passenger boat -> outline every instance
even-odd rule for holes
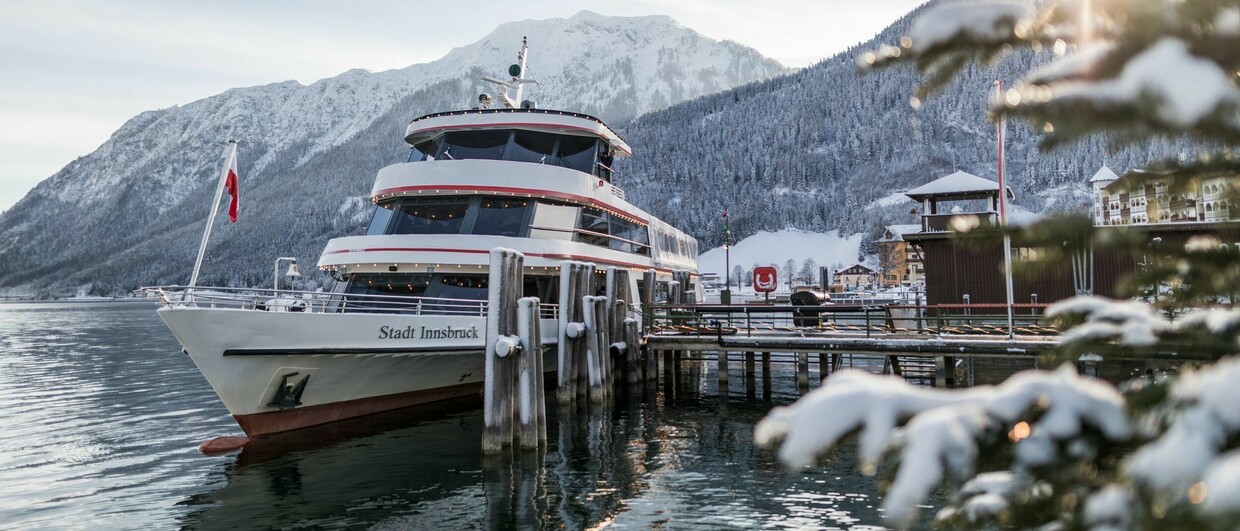
[[[483,79],[498,85],[498,105],[485,93],[472,109],[426,115],[410,121],[403,137],[412,148],[408,160],[380,169],[372,189],[373,217],[366,234],[330,239],[318,260],[318,267],[337,280],[331,293],[219,288],[159,289],[164,305],[157,311],[245,432],[254,437],[479,392],[484,372],[483,346],[488,296],[489,251],[500,246],[524,253],[525,296],[538,296],[544,303],[540,311],[547,370],[554,371],[554,346],[558,337],[557,308],[560,264],[570,260],[633,270],[628,293],[665,293],[674,272],[689,271],[690,289],[696,291],[696,240],[627,202],[623,190],[611,183],[611,158],[631,155],[630,147],[600,119],[580,113],[542,109],[520,98],[527,47],[523,44],[518,63],[510,68],[511,80]],[[655,286],[643,286],[643,273],[655,270]]]

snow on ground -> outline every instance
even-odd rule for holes
[[[730,263],[733,268],[738,265],[747,271],[755,265],[775,265],[779,270],[782,278],[784,263],[791,258],[799,269],[807,258],[812,258],[820,267],[841,264],[844,268],[857,262],[862,235],[857,233],[843,238],[835,230],[825,233],[815,233],[799,231],[794,229],[787,229],[777,232],[760,232],[733,245],[730,250]],[[698,271],[702,273],[715,273],[725,278],[725,250],[720,247],[703,252],[698,258]]]
[[[898,205],[905,203],[910,203],[913,201],[903,192],[896,192],[888,196],[873,201],[865,206],[863,210],[868,210]]]

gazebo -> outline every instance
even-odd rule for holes
[[[906,192],[905,195],[922,204],[922,232],[946,232],[951,230],[952,218],[958,218],[962,222],[970,223],[974,226],[985,224],[996,224],[998,220],[999,187],[998,183],[963,171],[958,171]],[[976,203],[980,200],[985,200],[986,210],[979,210]],[[1014,194],[1009,186],[1007,193],[1009,199],[1015,199]],[[961,203],[967,203],[969,210],[961,208]],[[955,208],[950,208],[949,203],[956,203]]]

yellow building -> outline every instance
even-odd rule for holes
[[[918,284],[924,281],[924,267],[920,249],[904,240],[903,235],[919,232],[922,226],[915,224],[909,225],[895,225],[887,226],[883,238],[876,241],[879,259],[878,282],[885,287]]]

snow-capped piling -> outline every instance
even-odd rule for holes
[[[588,393],[591,401],[602,402],[610,393],[610,357],[609,352],[608,329],[606,319],[607,297],[585,296],[582,301],[586,331],[586,338],[588,377]]]
[[[517,396],[518,438],[523,448],[536,448],[547,441],[543,354],[539,313],[540,300],[535,297],[527,297],[518,300],[518,333],[521,349],[518,364]]]
[[[639,383],[642,379],[641,375],[640,322],[634,318],[625,318],[622,323],[624,351],[625,382],[631,385]]]
[[[678,296],[670,301],[676,304],[688,304],[696,302],[689,287],[690,285],[690,278],[691,272],[688,270],[674,270],[672,275],[679,288]]]
[[[518,359],[523,354],[521,341],[518,335],[518,300],[523,288],[522,270],[524,255],[511,249],[495,248],[490,251],[489,298],[485,345],[483,453],[499,452],[505,446],[513,443],[514,391],[516,386]],[[532,313],[537,317],[537,310]]]
[[[590,286],[594,272],[594,266],[583,262],[564,261],[560,269],[559,318],[559,329],[557,367],[557,401],[562,404],[572,402],[579,392],[585,392],[585,388],[579,386],[579,377],[584,367],[586,333],[583,305],[583,297],[591,295]]]

